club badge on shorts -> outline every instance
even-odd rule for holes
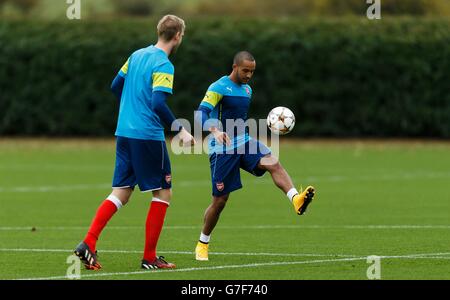
[[[165,177],[166,183],[170,184],[171,182],[171,178],[172,180],[171,174],[167,174]]]
[[[216,187],[219,192],[223,191],[224,189],[224,183],[222,182],[218,182],[217,184],[216,182]]]

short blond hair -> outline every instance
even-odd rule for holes
[[[159,38],[160,38],[167,42],[168,41],[172,40],[178,32],[183,33],[184,33],[185,28],[185,24],[184,20],[174,15],[165,15],[159,22],[157,26],[158,39]]]

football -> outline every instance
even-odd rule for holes
[[[292,131],[294,127],[295,123],[295,117],[292,111],[285,107],[280,107],[273,108],[268,115],[267,120],[267,125],[271,132],[278,135],[284,135]]]

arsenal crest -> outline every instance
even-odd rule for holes
[[[169,174],[165,176],[165,179],[168,184],[171,182],[171,174]]]
[[[216,182],[216,187],[219,192],[223,191],[224,189],[224,183],[222,182],[218,182],[217,184]]]

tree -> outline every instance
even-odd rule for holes
[[[29,12],[38,4],[39,0],[4,0],[0,0],[0,3],[1,5],[1,1],[6,2],[4,3],[8,2],[12,4],[16,7],[23,13],[27,14]]]
[[[122,15],[140,16],[144,16],[151,15],[154,11],[154,1],[148,0],[125,0],[127,1],[119,0],[112,0],[113,4],[115,8],[117,14]]]
[[[221,0],[219,5],[216,1],[210,0],[199,0],[189,5],[190,11],[196,13],[206,15],[226,15],[253,16],[257,15],[270,16],[278,16],[282,15],[293,16],[318,15],[335,16],[347,15],[364,16],[369,5],[365,0],[347,0],[343,1],[335,0],[272,0],[268,1],[254,0]],[[450,0],[381,0],[382,13],[386,15],[413,15],[417,16],[430,15],[450,15]]]

